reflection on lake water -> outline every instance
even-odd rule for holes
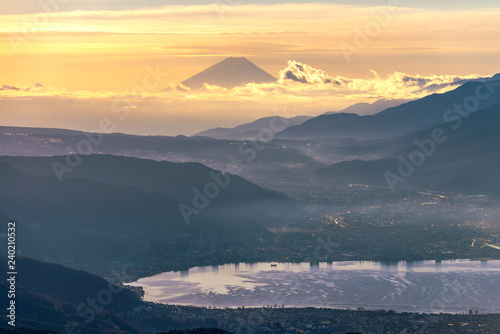
[[[171,304],[223,307],[286,305],[303,307],[307,306],[341,308],[392,309],[399,311],[424,312],[466,312],[471,309],[487,313],[500,313],[500,261],[480,261],[456,260],[439,262],[428,261],[388,263],[376,262],[357,262],[351,261],[313,264],[307,263],[245,263],[198,267],[179,272],[168,272],[140,279],[130,285],[143,287],[145,291],[145,300]]]

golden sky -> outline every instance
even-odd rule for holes
[[[500,54],[500,8],[411,8],[404,0],[399,7],[356,5],[336,3],[292,3],[254,4],[243,1],[227,1],[201,5],[174,5],[120,9],[76,9],[62,2],[49,10],[12,10],[0,15],[0,119],[0,125],[59,127],[89,130],[105,115],[109,114],[109,105],[116,99],[141,86],[151,69],[160,69],[161,79],[131,104],[131,116],[117,126],[117,131],[150,134],[189,134],[215,126],[232,126],[286,109],[290,115],[306,114],[315,115],[331,110],[339,110],[356,102],[371,102],[380,98],[417,98],[430,93],[409,78],[425,79],[426,84],[442,84],[479,76],[490,76],[500,71],[498,61]],[[341,87],[331,87],[318,81],[304,84],[282,80],[272,86],[250,85],[227,91],[216,88],[201,93],[170,91],[158,93],[161,89],[170,87],[229,56],[244,56],[277,78],[284,69],[298,63],[308,65],[308,76],[340,78],[347,83]]]

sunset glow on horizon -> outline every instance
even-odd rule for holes
[[[0,120],[2,125],[52,127],[90,130],[98,120],[111,112],[109,106],[116,97],[140,93],[131,106],[133,116],[117,128],[118,132],[149,134],[192,134],[210,127],[233,126],[265,116],[272,116],[275,110],[287,110],[287,115],[317,115],[327,111],[336,111],[358,102],[373,102],[379,99],[413,99],[454,88],[462,80],[491,76],[500,71],[497,64],[500,54],[498,43],[500,6],[484,8],[429,8],[412,6],[412,1],[379,2],[371,6],[333,2],[303,3],[250,3],[245,1],[208,3],[196,2],[188,5],[148,2],[141,8],[121,8],[111,0],[107,9],[85,5],[78,9],[79,2],[65,4],[54,1],[57,5],[35,11],[26,1],[7,5],[0,13],[0,64],[1,69],[0,96]],[[271,84],[249,84],[231,89],[212,87],[197,93],[175,90],[178,83],[231,56],[244,57],[280,80]],[[307,67],[307,84],[283,78],[283,71],[293,69],[296,64]],[[151,81],[150,88],[138,91],[152,70],[162,73],[158,81]],[[313,77],[326,77],[340,80],[343,84],[333,86]],[[432,85],[441,85],[439,89],[429,90]]]

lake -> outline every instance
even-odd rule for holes
[[[344,261],[340,262],[312,264],[308,263],[245,263],[214,266],[194,267],[187,271],[167,272],[141,279],[128,285],[144,287],[146,301],[171,304],[222,307],[294,306],[299,307],[313,306],[312,307],[381,309],[412,312],[443,312],[458,313],[467,312],[471,309],[486,313],[500,313],[500,260],[485,261],[451,260],[438,262],[434,261],[403,262],[395,263]]]

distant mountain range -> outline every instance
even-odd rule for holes
[[[196,90],[204,87],[204,84],[214,85],[229,89],[248,83],[264,83],[275,82],[277,79],[257,66],[247,59],[243,57],[230,57],[181,82],[182,85],[188,87],[193,90]]]
[[[466,119],[462,120],[459,127],[457,122],[440,124],[399,137],[378,143],[377,146],[384,147],[387,153],[385,158],[365,161],[359,160],[341,162],[315,171],[322,179],[338,184],[357,183],[387,187],[389,185],[386,178],[387,172],[393,173],[397,177],[401,176],[399,170],[403,170],[404,182],[395,182],[395,188],[431,189],[438,191],[449,191],[463,193],[485,194],[500,197],[500,191],[500,110],[500,103],[476,112]],[[445,142],[432,144],[429,140],[433,139],[433,132],[438,128]],[[421,154],[425,157],[423,162],[416,165],[410,161],[419,161]],[[416,145],[416,139],[420,144]],[[424,153],[413,153],[419,151]]]
[[[135,157],[143,159],[160,160],[175,162],[199,162],[211,168],[224,171],[230,166],[236,166],[239,175],[252,182],[273,189],[283,189],[283,186],[292,187],[308,182],[304,177],[316,168],[325,167],[325,165],[316,161],[299,150],[285,145],[271,143],[260,143],[256,146],[246,141],[235,141],[220,140],[206,137],[166,136],[139,136],[114,133],[102,135],[102,139],[99,144],[93,146],[93,153]],[[0,154],[16,156],[55,156],[69,154],[68,147],[75,150],[81,142],[87,142],[92,135],[81,131],[75,131],[56,129],[5,127],[0,127]]]
[[[482,87],[483,83],[479,81],[472,81],[444,94],[433,94],[418,100],[408,102],[398,106],[389,108],[374,115],[361,116],[350,113],[340,113],[321,115],[307,121],[300,125],[290,127],[277,134],[276,138],[293,139],[336,138],[353,138],[359,140],[371,140],[397,136],[438,124],[442,123],[445,112],[456,104],[464,104],[468,97],[474,98],[480,88],[485,95],[489,92],[486,88]],[[500,91],[498,87],[490,93],[486,99],[477,99],[476,109],[482,109],[500,102]],[[498,75],[487,81],[499,84]]]
[[[279,116],[261,118],[249,123],[244,124],[231,128],[217,128],[211,129],[197,133],[193,136],[205,136],[220,139],[229,139],[246,140],[250,138],[257,138],[260,131],[270,128],[270,125],[274,122],[285,129],[290,127],[300,125],[315,117],[311,116],[298,116],[287,118]],[[358,103],[337,112],[332,111],[324,113],[324,115],[335,114],[344,114],[348,113],[360,115],[372,115],[389,108],[397,106],[410,101],[411,100],[399,99],[390,100],[382,99],[372,103]]]
[[[344,113],[352,113],[360,115],[372,115],[382,111],[389,108],[398,106],[404,103],[411,101],[407,99],[391,99],[389,100],[385,99],[381,99],[371,103],[357,103],[339,111],[330,111],[323,114],[325,115],[329,114]]]
[[[210,129],[196,134],[193,136],[205,136],[220,139],[227,139],[248,140],[252,138],[256,139],[259,138],[259,133],[264,130],[269,130],[272,126],[287,128],[291,126],[299,125],[314,117],[311,116],[299,116],[287,118],[279,116],[273,116],[259,119],[250,123],[243,124],[232,128],[220,128]],[[264,133],[262,136],[268,135]]]

